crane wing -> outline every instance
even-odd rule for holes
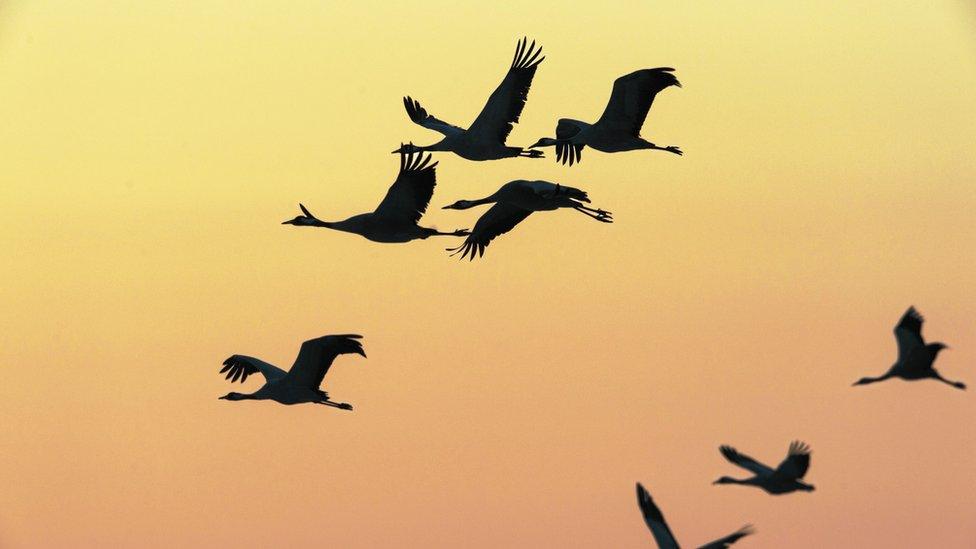
[[[467,258],[472,261],[476,256],[483,256],[485,249],[494,238],[511,230],[519,223],[529,216],[533,212],[505,203],[496,203],[478,219],[471,233],[461,245],[455,248],[449,248],[453,255],[461,252],[461,259]]]
[[[901,363],[905,361],[915,349],[924,346],[924,340],[921,332],[924,319],[912,305],[904,314],[895,328],[894,333],[898,347],[898,354],[897,363]]]
[[[464,132],[464,129],[441,120],[429,114],[420,104],[417,100],[408,96],[403,98],[403,102],[408,115],[413,122],[421,126],[438,132],[448,136],[458,135]]]
[[[275,366],[253,357],[236,354],[226,359],[223,363],[224,367],[220,371],[221,374],[226,373],[225,379],[235,382],[240,378],[240,382],[244,383],[249,375],[260,372],[265,378],[267,382],[271,382],[276,381],[286,376],[286,372],[280,369]]]
[[[330,335],[306,341],[302,345],[294,364],[286,376],[285,381],[294,385],[311,389],[318,389],[335,358],[341,354],[358,354],[364,357],[366,356],[361,344],[358,340],[363,336],[352,334],[343,334],[341,335]]]
[[[556,161],[565,164],[568,162],[570,166],[575,162],[579,162],[584,145],[580,144],[575,144],[568,142],[583,129],[576,121],[568,119],[561,119],[557,122],[556,135],[557,142],[555,146],[556,150]]]
[[[400,170],[396,180],[389,189],[385,197],[373,213],[380,217],[397,220],[402,222],[417,223],[424,213],[430,201],[436,184],[435,169],[437,162],[430,164],[431,154],[409,154],[400,153]]]
[[[674,68],[661,67],[652,69],[643,69],[618,78],[614,82],[610,99],[601,117],[594,125],[615,132],[623,132],[636,137],[640,135],[640,131],[649,110],[658,92],[670,86],[680,84],[673,74]]]
[[[735,532],[722,538],[711,542],[698,548],[699,549],[726,549],[743,537],[753,534],[754,530],[751,525],[746,525]]]
[[[545,59],[540,56],[542,48],[536,49],[534,40],[527,48],[527,39],[523,38],[518,44],[514,58],[509,70],[502,82],[491,95],[481,112],[468,129],[468,133],[487,140],[492,140],[504,144],[514,125],[518,120],[526,101],[528,92],[538,65]]]
[[[637,483],[637,494],[638,504],[642,512],[645,521],[660,549],[680,549],[680,548],[674,536],[666,522],[660,510],[656,505],[647,490],[639,483]]]
[[[746,455],[740,453],[734,448],[730,446],[724,445],[720,447],[720,451],[727,460],[736,465],[752,472],[757,475],[764,476],[769,475],[773,473],[773,469]]]
[[[561,196],[565,196],[583,202],[589,203],[590,201],[586,192],[577,188],[541,180],[534,181],[522,181],[512,182],[512,184],[519,184],[520,187],[530,190],[539,196],[549,199]]]
[[[801,441],[793,441],[790,445],[788,452],[788,456],[782,461],[775,471],[775,475],[780,478],[787,479],[800,479],[804,477],[809,467],[810,461],[810,447]]]

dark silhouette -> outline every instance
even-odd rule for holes
[[[777,495],[793,492],[798,490],[807,491],[813,491],[815,487],[800,481],[805,475],[810,465],[810,448],[805,444],[795,440],[789,445],[788,455],[775,470],[739,452],[730,446],[721,446],[720,450],[722,454],[728,461],[754,473],[753,477],[746,479],[736,479],[724,475],[712,484],[738,484],[756,486],[771,494]]]
[[[641,484],[636,483],[638,503],[645,521],[660,549],[680,549],[677,541],[665,521],[663,515],[647,491]],[[724,549],[729,547],[741,538],[754,533],[752,525],[746,525],[734,533],[700,547],[699,549]]]
[[[544,181],[535,181],[515,180],[504,185],[492,195],[478,200],[460,200],[443,208],[461,210],[488,203],[495,204],[480,217],[468,238],[459,247],[447,249],[454,255],[461,253],[461,259],[467,257],[472,261],[476,255],[483,256],[485,249],[494,238],[509,231],[535,211],[546,211],[561,208],[571,208],[604,223],[612,223],[611,213],[603,210],[590,208],[581,204],[590,202],[585,192],[576,188],[563,186]]]
[[[365,353],[359,340],[363,336],[352,334],[324,336],[304,342],[292,367],[288,372],[255,358],[242,355],[234,355],[225,360],[220,373],[226,372],[226,379],[235,382],[239,379],[243,384],[249,375],[259,372],[265,377],[266,382],[259,390],[251,394],[231,392],[220,398],[235,401],[248,399],[255,400],[273,400],[283,404],[316,403],[352,411],[352,406],[347,403],[335,403],[329,399],[329,394],[319,388],[323,379],[337,356],[341,354],[358,354],[365,357]]]
[[[640,137],[640,131],[649,110],[657,94],[669,86],[682,86],[672,73],[673,68],[662,67],[636,71],[615,80],[609,101],[600,119],[594,124],[566,118],[558,120],[555,138],[543,138],[529,148],[556,146],[556,161],[571,165],[580,161],[583,148],[588,145],[596,150],[609,153],[645,149],[663,150],[679,155],[683,154],[679,147],[674,146],[660,147]]]
[[[429,146],[418,147],[411,143],[393,152],[432,151],[449,151],[467,159],[480,161],[517,157],[539,158],[543,156],[541,151],[506,146],[505,142],[522,111],[537,67],[544,59],[541,55],[541,47],[535,50],[535,41],[526,47],[528,41],[524,38],[518,44],[513,61],[506,76],[490,97],[479,115],[466,130],[438,119],[428,114],[419,102],[408,96],[403,101],[408,114],[414,123],[446,135],[441,141]]]
[[[940,351],[949,347],[942,343],[925,344],[921,331],[924,319],[912,305],[904,314],[894,331],[898,347],[898,356],[896,361],[885,374],[879,377],[864,377],[853,384],[854,386],[868,384],[896,377],[909,381],[931,378],[947,384],[958,389],[966,390],[965,383],[944,379],[939,372],[933,368],[933,364]]]
[[[418,222],[427,208],[435,187],[435,169],[437,162],[430,164],[431,155],[403,153],[400,158],[400,170],[397,178],[376,210],[370,213],[360,214],[338,222],[321,221],[300,203],[300,208],[304,214],[282,223],[300,226],[324,227],[336,230],[358,234],[374,242],[398,243],[435,236],[466,236],[470,233],[466,230],[460,229],[453,232],[440,232],[435,229],[418,226]]]

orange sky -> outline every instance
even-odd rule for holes
[[[520,2],[487,10],[453,3],[197,2],[0,2],[0,230],[0,366],[0,547],[653,547],[633,497],[636,480],[648,486],[681,542],[692,547],[754,522],[759,532],[736,547],[973,547],[976,542],[976,335],[976,222],[976,102],[976,10],[968,2],[860,2],[826,8],[819,3],[697,4]],[[686,156],[647,152],[606,155],[589,150],[578,167],[524,159],[479,163],[441,154],[437,187],[425,225],[469,228],[481,211],[440,210],[457,199],[482,197],[513,178],[544,179],[582,188],[617,221],[606,226],[569,211],[535,214],[470,264],[447,259],[444,239],[384,246],[345,233],[280,226],[303,202],[325,220],[373,210],[396,175],[399,142],[433,143],[440,136],[409,123],[400,98],[409,93],[441,119],[468,125],[504,73],[519,36],[541,41],[546,55],[509,144],[524,146],[552,133],[558,117],[597,120],[615,77],[645,67],[674,66],[683,85],[658,96],[643,134],[655,143],[681,146]],[[216,400],[232,388],[217,372],[225,356],[244,352],[288,368],[302,339],[344,332],[363,333],[368,358],[340,357],[325,387],[356,411]],[[937,362],[944,376],[970,383],[967,393],[929,382],[849,387],[859,376],[881,374],[896,356],[891,329],[910,303],[927,317],[924,334],[953,346]],[[778,497],[710,481],[736,471],[716,450],[724,442],[765,461],[777,463],[794,437],[812,445],[811,493]]]

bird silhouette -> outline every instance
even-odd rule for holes
[[[556,146],[556,161],[571,165],[580,161],[582,150],[587,146],[599,151],[610,153],[643,149],[653,149],[662,150],[679,155],[683,154],[679,147],[673,146],[660,147],[640,137],[640,132],[652,103],[659,92],[672,85],[682,87],[670,68],[663,67],[636,71],[615,80],[609,101],[600,119],[594,124],[566,118],[557,121],[556,138],[543,137],[529,148]]]
[[[435,176],[436,162],[430,163],[431,155],[402,153],[400,157],[400,170],[396,180],[389,189],[385,197],[374,212],[356,215],[345,220],[335,222],[323,221],[314,216],[303,204],[298,204],[303,214],[282,223],[300,226],[323,227],[358,234],[372,241],[386,243],[399,243],[436,236],[466,236],[470,234],[467,230],[461,229],[451,232],[441,232],[432,228],[420,227],[418,223],[429,203],[436,185]]]
[[[259,372],[265,377],[265,384],[253,394],[244,394],[233,392],[219,398],[233,401],[246,400],[273,400],[282,404],[316,403],[352,411],[352,406],[347,403],[337,403],[329,400],[329,394],[319,388],[336,357],[342,354],[358,354],[365,357],[365,353],[359,340],[363,336],[352,334],[341,335],[329,335],[309,340],[303,343],[291,369],[287,372],[259,359],[243,355],[233,355],[225,360],[220,373],[226,373],[226,379],[234,383],[239,379],[243,384],[249,375]]]
[[[877,377],[864,377],[853,384],[854,386],[874,383],[895,377],[910,381],[932,378],[958,389],[966,390],[966,385],[958,381],[951,381],[943,378],[939,372],[933,368],[933,364],[939,353],[949,347],[941,342],[926,344],[922,336],[921,331],[924,319],[912,305],[904,314],[895,328],[894,333],[898,348],[897,360],[884,375]]]
[[[450,124],[430,115],[416,100],[408,96],[403,99],[404,105],[411,120],[419,125],[445,135],[441,141],[429,146],[403,145],[394,152],[433,151],[443,151],[452,152],[466,159],[479,161],[518,157],[539,158],[543,156],[542,151],[506,146],[505,142],[522,111],[537,67],[543,60],[540,47],[536,50],[534,40],[529,46],[524,38],[518,43],[513,61],[506,76],[490,97],[479,115],[467,129]]]
[[[680,549],[679,545],[659,509],[648,492],[641,484],[637,482],[637,500],[645,521],[660,549]],[[740,539],[755,532],[750,524],[729,535],[704,545],[698,549],[724,549],[729,547]]]
[[[590,202],[585,192],[579,189],[543,181],[516,180],[505,184],[490,196],[475,200],[460,200],[443,208],[461,210],[471,208],[482,204],[495,203],[477,221],[471,233],[462,244],[454,248],[448,248],[452,256],[461,253],[461,259],[466,257],[470,260],[484,255],[485,249],[494,238],[509,231],[535,211],[546,211],[561,208],[571,208],[603,223],[612,223],[612,213],[599,209],[594,209],[582,204]]]
[[[730,462],[754,473],[753,477],[745,479],[737,479],[725,476],[718,479],[712,484],[739,484],[759,487],[771,494],[777,495],[793,492],[798,490],[807,491],[812,491],[816,488],[812,485],[801,482],[809,467],[810,461],[810,449],[805,443],[795,441],[790,444],[787,456],[775,470],[761,463],[750,457],[740,453],[732,447],[723,445],[719,448],[723,456]]]

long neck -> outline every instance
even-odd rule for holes
[[[340,231],[358,233],[361,229],[363,224],[360,218],[362,216],[353,216],[353,217],[340,221],[320,221],[316,226],[324,227]]]
[[[249,394],[237,393],[235,397],[231,398],[227,396],[228,400],[236,401],[243,400],[259,400],[265,397],[259,396],[260,390],[255,393]]]
[[[859,384],[868,384],[883,381],[891,378],[893,375],[890,371],[881,376],[875,377],[868,377],[862,378],[859,382]]]
[[[490,195],[490,196],[475,200],[471,201],[474,206],[492,203],[496,202],[496,197],[497,193]]]
[[[741,479],[729,477],[721,477],[717,482],[717,484],[752,484],[755,479],[754,478],[748,479]]]
[[[461,209],[467,209],[481,205],[486,204],[493,203],[497,201],[498,191],[489,196],[479,199],[465,201],[467,202],[467,206]]]
[[[428,151],[435,152],[439,151],[443,152],[447,151],[451,151],[452,147],[448,142],[448,137],[438,142],[427,146],[419,146],[415,145],[412,147],[414,151],[419,152],[423,152]]]

